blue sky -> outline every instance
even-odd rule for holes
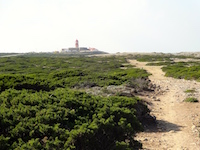
[[[112,53],[117,52],[165,52],[200,51],[200,1],[198,0],[100,0],[17,0],[0,0],[0,52],[28,52],[32,51],[41,52],[41,51],[46,52],[58,50],[62,48],[73,47],[77,38],[79,41],[79,45],[83,47],[94,47],[100,50]]]

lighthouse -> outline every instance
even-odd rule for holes
[[[75,52],[73,53],[78,52],[84,52],[97,51],[97,49],[93,48],[88,49],[88,47],[79,47],[79,42],[76,38],[75,43],[75,47],[64,48],[63,47],[62,52]]]
[[[76,38],[75,45],[75,46],[78,50],[79,48],[79,42]]]

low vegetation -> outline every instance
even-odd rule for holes
[[[186,102],[198,102],[198,99],[194,97],[189,97],[184,100]]]
[[[195,57],[191,55],[192,56],[187,55],[189,56],[183,55],[175,55],[171,54],[159,53],[151,53],[149,54],[135,54],[131,55],[131,54],[127,56],[127,58],[132,59],[137,59],[138,61],[145,62],[150,62],[154,63],[159,62],[170,62],[177,58],[180,59],[188,59],[186,58],[200,59],[197,57]]]
[[[0,78],[1,80],[0,85],[1,91],[11,88],[18,89],[28,89],[48,91],[53,90],[58,87],[72,87],[95,86],[102,86],[100,87],[111,85],[120,85],[125,83],[132,78],[145,77],[149,75],[146,71],[128,66],[127,69],[120,69],[124,66],[121,64],[126,62],[126,59],[122,57],[104,57],[106,58],[93,57],[89,58],[85,57],[80,57],[76,58],[72,57],[63,58],[47,57],[19,57],[15,58],[14,57],[10,58],[2,58],[0,61]]]
[[[0,53],[0,57],[8,56],[12,55],[16,55],[20,53]]]
[[[194,89],[187,89],[187,90],[183,92],[187,93],[195,93],[197,91]]]
[[[135,108],[139,100],[138,98],[114,97],[105,98],[96,96],[92,96],[85,93],[67,89],[59,88],[50,92],[35,92],[26,90],[18,91],[20,90],[10,89],[1,93],[0,107],[1,127],[0,145],[2,149],[29,149],[33,148],[38,149],[85,149],[90,150],[95,149],[118,148],[126,140],[130,141],[125,143],[124,147],[129,148],[136,146],[135,142],[132,137],[137,132],[142,130],[142,127],[137,118]]]
[[[139,61],[144,62],[148,62],[163,61],[171,61],[173,55],[166,55],[162,54],[164,55],[140,55],[136,56],[136,59]]]
[[[198,63],[194,64],[186,63],[175,63],[177,64],[167,66],[162,68],[165,73],[166,71],[166,76],[172,77],[180,79],[195,80],[200,81],[200,64]]]
[[[149,62],[147,64],[147,65],[154,66],[163,66],[162,69],[165,73],[165,76],[180,79],[193,80],[200,81],[200,64],[199,59],[198,57],[190,56],[175,55],[167,54],[160,54],[156,55],[136,55],[135,58],[136,59],[139,61]],[[173,60],[178,58],[179,60],[188,58],[191,59],[192,57],[193,61],[181,62],[182,61],[176,62]]]
[[[140,122],[141,114],[145,115],[148,111],[147,107],[141,104],[141,100],[136,97],[114,96],[107,97],[91,95],[79,90],[79,88],[98,86],[101,87],[106,87],[110,85],[123,85],[129,84],[133,86],[140,86],[134,84],[133,81],[141,82],[139,78],[145,78],[149,75],[145,70],[139,69],[126,65],[126,69],[121,69],[127,62],[124,57],[46,57],[32,57],[23,56],[19,57],[1,58],[0,63],[0,146],[2,150],[7,149],[76,149],[87,150],[118,149],[123,150],[141,148],[141,145],[133,139],[136,132],[142,131],[142,127]]]
[[[175,63],[174,61],[163,61],[165,62],[162,61],[160,62],[153,62],[152,64],[152,62],[145,64],[148,66],[164,66],[176,64]]]

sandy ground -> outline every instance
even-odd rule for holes
[[[146,63],[135,61],[137,60],[130,60],[131,64],[144,69],[151,73],[150,79],[158,88],[160,85],[160,92],[155,93],[155,95],[144,98],[152,104],[149,107],[152,115],[156,116],[157,124],[155,128],[150,128],[136,135],[136,139],[140,141],[143,145],[143,149],[150,150],[200,150],[200,132],[199,128],[200,120],[200,102],[196,103],[192,103],[184,102],[184,98],[191,96],[195,97],[200,100],[200,83],[193,81],[188,81],[180,79],[176,79],[165,77],[162,71],[160,66],[145,66]],[[195,89],[195,94],[183,92],[189,89]]]

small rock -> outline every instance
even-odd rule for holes
[[[160,99],[158,98],[156,99],[154,100],[156,101],[160,101]]]
[[[196,128],[196,127],[194,124],[191,128],[193,132]]]
[[[151,142],[155,142],[152,138],[150,141]]]
[[[173,130],[169,131],[169,133],[176,133],[174,132],[176,131]]]
[[[195,125],[194,124],[191,128],[193,133],[198,132],[198,131]]]
[[[155,100],[157,98],[154,96],[151,98]]]

